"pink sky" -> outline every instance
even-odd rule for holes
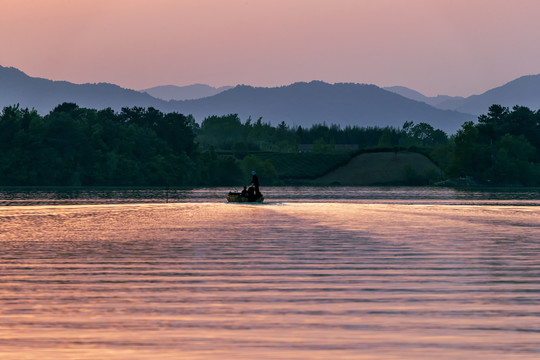
[[[524,75],[540,73],[539,21],[540,1],[535,0],[149,0],[2,0],[0,16],[0,65],[17,67],[31,76],[82,83],[89,82],[108,82],[135,89],[167,84],[182,85],[205,83],[215,86],[243,84],[258,86],[278,86],[300,81],[354,82],[375,84],[381,86],[404,85],[429,95],[444,94],[465,96],[482,92]]]

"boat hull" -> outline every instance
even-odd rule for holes
[[[250,201],[247,197],[243,196],[239,193],[230,192],[227,196],[227,201],[229,202],[242,203],[261,203],[264,201],[264,197],[260,197],[256,199]]]

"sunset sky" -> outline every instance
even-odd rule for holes
[[[108,82],[135,89],[167,84],[182,85],[205,83],[215,86],[245,84],[257,86],[278,86],[300,81],[354,82],[375,84],[380,86],[403,85],[429,95],[445,94],[466,96],[483,92],[523,75],[540,73],[540,1],[536,0],[150,0],[0,0],[0,65],[16,67],[32,76],[79,83]]]

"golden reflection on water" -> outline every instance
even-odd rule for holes
[[[460,359],[481,358],[504,359],[532,359],[540,357],[540,207],[528,206],[480,206],[396,204],[281,203],[260,206],[213,203],[189,203],[181,204],[147,204],[14,207],[0,209],[0,359],[331,359]]]

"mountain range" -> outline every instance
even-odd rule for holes
[[[520,77],[501,86],[487,91],[481,94],[467,97],[454,97],[441,95],[434,97],[428,97],[414,90],[401,86],[387,87],[386,90],[394,92],[411,99],[418,101],[424,102],[442,110],[452,110],[477,116],[483,114],[487,113],[488,108],[493,104],[497,104],[511,108],[516,105],[529,107],[531,109],[536,110],[540,109],[540,74],[538,75],[528,75]]]
[[[118,110],[125,106],[131,107],[136,106],[159,108],[164,102],[145,93],[122,88],[116,85],[106,83],[90,84],[76,84],[64,81],[54,81],[41,78],[31,77],[16,68],[0,66],[0,108],[11,105],[18,104],[24,108],[33,108],[42,114],[46,114],[58,105],[64,102],[74,102],[83,107],[101,109],[109,107]]]
[[[351,83],[328,84],[320,81],[300,82],[285,86],[268,88],[243,85],[232,87],[214,88],[207,85],[197,84],[183,87],[173,86],[164,86],[136,91],[107,83],[81,84],[31,77],[16,68],[0,66],[0,107],[17,104],[23,107],[33,108],[42,114],[46,114],[60,103],[73,102],[82,107],[101,109],[109,107],[117,111],[124,107],[153,107],[165,112],[175,111],[186,114],[192,114],[199,123],[207,116],[214,115],[237,114],[245,121],[249,116],[255,120],[262,116],[263,121],[276,125],[283,121],[288,125],[308,127],[314,124],[338,124],[342,126],[386,126],[401,127],[405,121],[424,122],[453,134],[465,121],[475,120],[478,115],[486,113],[490,105],[497,103],[505,106],[522,105],[535,110],[540,108],[540,75],[525,76],[479,95],[467,97],[453,97],[447,96],[427,97],[416,91],[403,87],[382,88],[374,85]]]
[[[255,120],[260,116],[266,121],[276,125],[282,121],[291,126],[309,126],[323,123],[366,127],[385,126],[401,127],[405,121],[426,122],[439,129],[450,132],[457,130],[464,121],[473,120],[473,116],[452,111],[437,109],[425,103],[412,100],[372,85],[347,83],[331,84],[318,81],[296,83],[286,86],[269,88],[241,85],[213,96],[197,100],[183,101],[174,103],[185,113],[193,114],[197,120],[213,114],[224,114],[237,113],[243,120],[250,116]]]

